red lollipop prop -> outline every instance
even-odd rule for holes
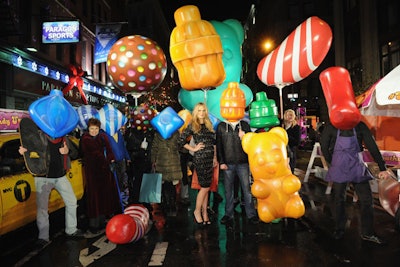
[[[106,229],[106,234],[108,239],[112,242],[116,244],[125,244],[130,242],[134,239],[137,229],[136,222],[130,215],[124,214],[119,214],[112,217],[107,224]]]
[[[260,61],[257,68],[257,74],[260,80],[267,85],[275,85],[280,91],[280,97],[281,115],[283,118],[282,88],[286,86],[303,79],[313,72],[320,64],[324,59],[330,48],[332,40],[332,31],[328,24],[316,16],[312,16],[298,26],[281,44],[281,45]]]
[[[111,47],[107,59],[107,69],[109,77],[120,90],[126,93],[138,94],[142,94],[157,88],[164,78],[167,71],[167,63],[165,55],[160,46],[154,41],[146,37],[138,35],[131,36],[127,36],[120,39]]]
[[[345,68],[339,67],[330,67],[320,73],[320,81],[322,86],[328,109],[329,117],[332,125],[341,130],[348,130],[354,128],[358,124],[361,119],[361,114],[357,107],[349,73]]]

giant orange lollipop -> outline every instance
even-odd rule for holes
[[[108,75],[116,86],[122,91],[126,93],[143,93],[151,91],[159,86],[166,74],[167,70],[167,66],[165,54],[159,45],[154,41],[146,37],[138,35],[124,37],[118,40],[111,48],[107,58],[107,67]]]

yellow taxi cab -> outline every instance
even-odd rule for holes
[[[0,133],[0,236],[15,230],[36,220],[36,192],[34,178],[27,170],[25,164],[23,156],[19,154],[18,150],[20,145],[20,136],[17,131],[12,133]],[[84,190],[84,186],[82,170],[82,161],[78,158],[71,158],[71,168],[67,175],[72,185],[78,201],[83,197]],[[53,212],[64,207],[64,203],[57,190],[52,190],[49,201],[49,213]],[[68,136],[76,147],[78,149],[79,140],[72,136]]]

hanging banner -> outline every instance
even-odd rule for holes
[[[96,36],[95,43],[94,60],[94,64],[96,64],[106,62],[109,51],[113,45],[118,39],[118,36],[120,32],[121,28],[121,24],[119,22],[118,24],[114,23],[112,24],[100,24],[96,25]]]

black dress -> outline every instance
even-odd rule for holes
[[[215,137],[215,133],[208,130],[204,124],[201,125],[201,129],[198,133],[194,133],[190,124],[186,128],[181,135],[180,142],[181,146],[187,144],[188,137],[193,136],[195,144],[201,143],[201,142],[205,144],[204,149],[194,152],[193,159],[193,167],[197,174],[200,186],[205,188],[210,187],[213,175],[213,165],[214,153]]]

